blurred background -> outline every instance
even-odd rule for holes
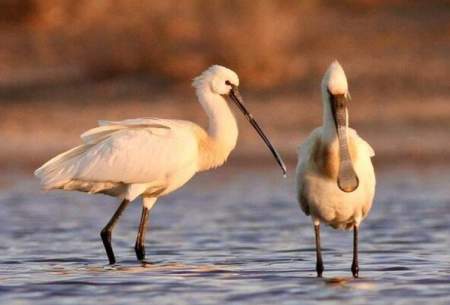
[[[95,126],[98,119],[120,119],[149,116],[190,119],[206,125],[206,118],[197,102],[190,84],[192,79],[211,64],[222,64],[235,70],[241,76],[241,91],[249,107],[281,152],[292,164],[295,160],[296,147],[313,128],[321,124],[320,80],[332,60],[338,59],[346,70],[353,99],[350,106],[351,125],[375,148],[377,164],[389,164],[393,162],[446,162],[450,153],[450,59],[450,1],[365,0],[255,1],[215,0],[211,1],[67,0],[1,0],[0,9],[0,166],[9,169],[27,169],[80,142],[78,135],[87,129]],[[240,123],[240,141],[231,161],[271,159],[270,155],[250,126],[236,113]]]
[[[148,304],[149,299],[158,304],[292,304],[301,300],[306,304],[417,304],[450,305],[449,285],[450,211],[450,0],[238,0],[0,0],[0,304]],[[289,177],[285,181],[268,150],[239,111],[235,111],[240,129],[239,143],[226,166],[197,176],[178,191],[161,199],[152,211],[147,244],[148,265],[137,265],[133,248],[141,205],[131,205],[115,231],[113,241],[119,265],[105,268],[106,260],[98,233],[116,209],[116,199],[70,192],[41,193],[38,180],[31,175],[34,169],[54,155],[81,143],[79,134],[96,126],[98,119],[117,120],[148,116],[194,120],[206,127],[207,119],[195,97],[190,81],[212,64],[222,64],[236,71],[241,79],[240,89],[246,104],[288,163]],[[326,273],[324,281],[315,278],[314,236],[310,221],[297,207],[293,176],[297,147],[314,128],[322,124],[320,82],[325,70],[337,58],[346,70],[351,94],[350,123],[376,150],[377,192],[373,209],[361,230],[360,259],[362,279],[350,280],[351,234],[322,228]]]

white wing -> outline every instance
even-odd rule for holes
[[[101,122],[102,126],[89,130],[81,136],[85,144],[77,147],[57,156],[49,161],[36,171],[35,175],[41,178],[44,188],[48,189],[61,187],[72,180],[103,182],[118,182],[128,184],[148,183],[155,181],[163,181],[169,176],[197,161],[198,143],[193,130],[193,123],[185,121],[150,119],[136,119],[117,122]]]
[[[367,142],[357,134],[356,130],[352,129],[353,128],[348,128],[348,135],[352,137],[356,140],[358,147],[363,147],[366,151],[369,156],[370,157],[374,157],[375,155],[374,149],[372,148],[368,142]]]
[[[312,150],[320,136],[323,128],[320,127],[313,130],[312,132],[305,141],[305,142],[298,147],[298,161],[296,171],[296,179],[297,199],[302,210],[306,215],[310,215],[309,206],[306,196],[303,195],[304,189],[304,176],[308,168],[309,160],[312,154]]]
[[[316,142],[320,138],[322,131],[323,127],[319,127],[315,129],[314,129],[302,144],[300,145],[299,146],[297,150],[298,154],[298,163],[305,163],[311,154],[311,150],[313,149]]]

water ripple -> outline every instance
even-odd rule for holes
[[[149,304],[307,304],[422,304],[432,299],[433,304],[450,304],[450,237],[450,192],[448,188],[449,176],[440,168],[417,173],[408,169],[381,172],[378,177],[379,184],[376,201],[370,216],[361,227],[360,259],[361,279],[351,278],[352,233],[331,230],[323,225],[322,236],[325,278],[315,278],[315,257],[314,238],[310,220],[302,215],[295,200],[293,181],[279,181],[277,173],[261,169],[202,174],[180,191],[161,200],[152,211],[147,243],[148,260],[143,264],[136,262],[133,247],[140,210],[139,204],[134,204],[124,214],[112,238],[119,264],[109,267],[98,233],[111,215],[117,203],[107,197],[61,192],[41,194],[35,181],[24,178],[0,190],[0,220],[2,227],[0,238],[0,304]],[[21,187],[23,180],[27,181],[25,190]]]

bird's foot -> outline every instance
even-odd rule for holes
[[[359,276],[359,267],[357,263],[353,263],[351,267],[351,270],[354,278],[358,278]]]
[[[144,261],[145,257],[145,247],[137,245],[135,247],[135,251],[137,259],[142,262]]]
[[[318,263],[317,265],[316,263],[316,267],[317,277],[322,278],[322,273],[323,275],[324,268],[322,263]]]

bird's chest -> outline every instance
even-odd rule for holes
[[[335,223],[346,222],[361,210],[362,205],[364,205],[366,201],[365,197],[361,189],[358,189],[351,193],[346,193],[339,189],[335,181],[321,176],[312,175],[306,178],[305,191],[307,195],[309,206],[312,215],[316,216],[328,223],[337,222]]]
[[[183,168],[176,172],[167,174],[164,178],[164,183],[165,187],[163,193],[160,195],[164,195],[174,191],[181,187],[186,183],[193,177],[197,170],[197,168],[194,163],[192,164],[187,166]]]
[[[317,141],[313,149],[312,154],[312,164],[316,173],[320,176],[330,179],[337,179],[339,168],[339,153],[338,146],[336,142],[328,143],[324,143],[320,141]]]
[[[336,140],[331,142],[317,141],[315,144],[312,151],[312,164],[316,173],[321,176],[325,178],[337,180],[339,172],[340,162],[339,146],[339,142]],[[355,145],[354,140],[350,138],[348,142],[348,147],[351,159],[354,164],[358,157],[357,145]]]

